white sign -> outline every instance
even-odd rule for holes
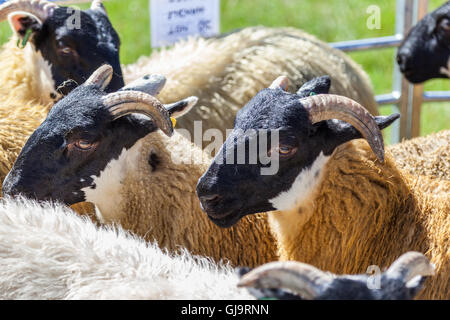
[[[191,35],[210,36],[217,35],[219,31],[220,0],[150,0],[151,30],[152,47],[158,47],[170,45],[179,40],[184,39]]]

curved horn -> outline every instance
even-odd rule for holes
[[[173,133],[173,126],[168,112],[162,104],[154,97],[145,93],[137,91],[119,91],[107,95],[102,98],[104,104],[109,110],[114,120],[129,114],[136,113],[142,114],[152,118],[155,122],[158,128],[160,128],[167,136],[171,136]]]
[[[310,265],[293,261],[287,261],[285,262],[276,262],[268,263],[251,271],[243,276],[238,283],[238,287],[251,287],[261,289],[288,289],[306,299],[313,299],[319,296],[331,282],[334,277]]]
[[[52,14],[54,9],[60,7],[55,4],[48,1],[42,0],[12,0],[0,5],[0,21],[6,20],[9,14],[13,12],[20,11],[29,13],[36,17],[42,23]]]
[[[299,99],[300,101],[309,113],[310,120],[313,124],[324,120],[335,119],[342,120],[351,124],[357,129],[368,142],[371,148],[377,157],[382,162],[384,162],[384,146],[382,134],[373,116],[361,105],[355,101],[349,98],[337,95],[329,94],[320,94]]]
[[[269,87],[269,89],[275,89],[280,88],[285,91],[289,90],[288,89],[288,85],[289,81],[287,77],[285,76],[280,76],[276,79],[275,79]]]
[[[84,84],[86,86],[90,85],[94,85],[98,87],[102,90],[103,90],[107,87],[110,82],[112,78],[113,73],[113,69],[110,65],[106,64],[98,68],[88,79]]]
[[[90,9],[95,10],[99,10],[106,15],[107,13],[103,4],[102,5],[102,0],[93,0],[91,4],[91,5]]]
[[[433,263],[432,265],[429,261],[422,253],[412,251],[406,253],[401,256],[395,261],[392,264],[386,272],[389,277],[397,278],[401,278],[406,284],[411,280],[417,276],[431,276],[435,274]]]

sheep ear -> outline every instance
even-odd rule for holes
[[[176,118],[178,118],[187,113],[195,106],[198,101],[198,97],[192,96],[171,104],[165,105],[165,107],[169,113],[171,117]]]
[[[300,96],[301,98],[316,94],[328,94],[330,89],[331,84],[331,80],[329,76],[323,76],[321,77],[317,77],[303,84],[297,92],[296,94]]]
[[[375,121],[377,124],[380,130],[382,130],[388,127],[396,120],[400,118],[400,114],[396,113],[393,114],[388,116],[375,116]],[[354,130],[356,131],[353,126],[343,121],[337,120],[337,122],[341,128],[341,130],[346,130],[351,131],[349,130]],[[360,138],[361,134],[357,134],[355,132],[355,135],[357,135],[357,138]]]
[[[107,12],[103,4],[102,5],[102,0],[93,0],[90,8],[91,10],[95,10],[107,16]]]
[[[18,11],[12,13],[8,16],[8,20],[11,28],[13,32],[19,36],[19,38],[23,39],[27,36],[27,42],[29,36],[41,30],[43,23],[38,17],[32,14],[27,12]]]
[[[325,143],[326,147],[325,153],[330,154],[337,147],[342,144],[352,140],[362,138],[361,133],[357,130],[350,124],[344,121],[334,119],[319,122],[313,125],[310,131],[310,135],[316,135],[320,132],[329,131],[325,136],[329,137]],[[396,120],[401,116],[397,113],[387,116],[375,116],[375,121],[381,131],[389,126]]]

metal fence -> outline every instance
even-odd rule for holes
[[[376,99],[379,105],[393,104],[402,115],[401,120],[393,127],[391,143],[398,142],[405,138],[406,139],[420,135],[420,119],[422,102],[437,102],[450,101],[450,91],[435,91],[423,92],[423,84],[415,85],[410,84],[402,75],[395,60],[394,62],[393,89],[392,93],[377,95]],[[347,52],[354,51],[372,50],[383,48],[398,47],[412,26],[426,14],[428,10],[428,0],[397,0],[396,5],[396,34],[392,36],[358,40],[330,43],[331,46]]]

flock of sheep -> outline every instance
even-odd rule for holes
[[[0,6],[0,21],[8,19],[15,34],[0,52],[0,175],[4,197],[0,202],[0,298],[9,299],[249,299],[265,297],[283,299],[450,299],[450,131],[444,131],[384,148],[381,130],[393,123],[400,115],[379,116],[368,76],[350,57],[302,31],[290,28],[251,27],[217,38],[186,40],[127,66],[119,66],[119,39],[100,0],[94,0],[90,9],[80,12],[82,29],[67,28],[68,9],[43,0],[11,0]],[[450,65],[450,1],[420,21],[399,49],[398,62],[406,77],[413,82],[448,76]],[[247,133],[267,130],[279,134],[279,145],[272,146],[268,154],[279,156],[279,170],[273,175],[260,175],[266,164],[227,164],[226,156],[244,150],[250,152]],[[182,128],[194,135],[194,121],[202,121],[203,129],[232,130],[218,153],[207,152],[205,142],[194,143],[176,129]],[[366,269],[373,264],[380,267],[378,287],[370,286]],[[434,29],[434,38],[425,33]],[[423,65],[424,59],[435,64]]]

